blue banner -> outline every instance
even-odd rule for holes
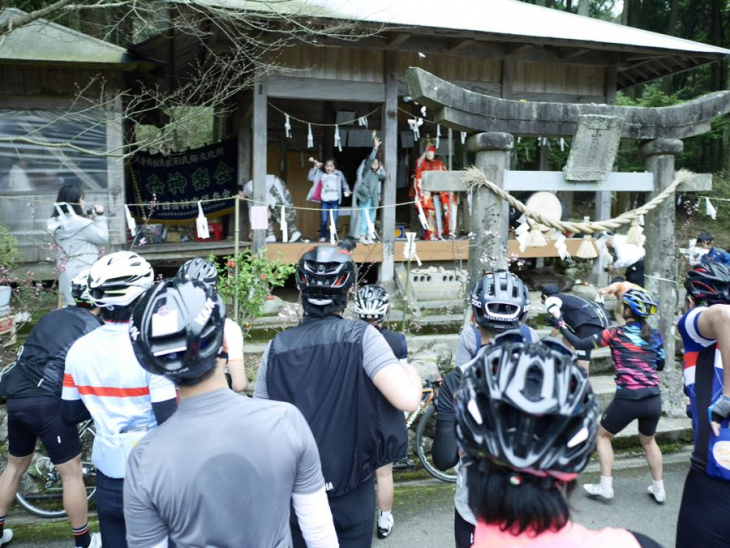
[[[131,161],[132,191],[127,203],[146,204],[155,203],[150,221],[162,221],[191,220],[198,216],[198,203],[185,203],[201,201],[206,216],[217,216],[233,212],[234,200],[206,201],[232,197],[236,194],[237,172],[237,140],[231,139],[217,144],[166,156],[141,152],[134,154]],[[137,206],[129,209],[138,217],[149,216],[150,206]]]

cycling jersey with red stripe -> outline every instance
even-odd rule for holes
[[[110,477],[123,477],[124,470],[119,470],[115,463],[118,459],[108,453],[117,442],[120,434],[131,431],[146,431],[155,428],[157,424],[151,403],[174,399],[176,395],[174,384],[163,377],[152,375],[143,369],[136,359],[130,342],[128,323],[108,323],[76,341],[67,354],[62,394],[64,400],[73,401],[81,399],[94,420],[97,436],[92,454],[92,460],[99,470]]]

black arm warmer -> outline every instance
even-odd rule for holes
[[[459,462],[458,448],[456,438],[455,423],[451,421],[437,421],[435,433],[432,448],[432,455],[433,461],[436,467],[443,471],[447,470],[455,466]]]
[[[580,339],[565,326],[560,328],[561,333],[576,350],[591,350],[599,348],[602,335],[602,331],[584,339]]]
[[[72,426],[84,421],[93,419],[82,400],[73,400],[75,401],[61,400],[61,420],[67,425]]]
[[[177,408],[177,402],[175,398],[168,400],[160,402],[153,402],[152,405],[153,411],[158,425],[162,424],[173,415]]]

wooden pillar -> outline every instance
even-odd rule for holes
[[[253,170],[253,200],[255,206],[266,205],[266,185],[265,181],[267,170],[267,86],[266,77],[256,79],[253,96]],[[265,248],[266,228],[253,230],[252,252],[257,253]]]
[[[486,188],[482,187],[473,193],[471,229],[476,236],[470,247],[469,270],[469,291],[474,282],[481,277],[483,271],[507,268],[507,244],[509,215],[508,204]],[[472,135],[468,141],[469,150],[476,153],[476,167],[482,171],[488,180],[497,185],[502,186],[505,172],[509,165],[510,153],[514,145],[514,137],[509,133],[489,132]]]
[[[675,322],[677,310],[677,276],[675,242],[675,199],[669,198],[646,216],[645,231],[646,236],[645,279],[645,286],[653,295],[659,304],[657,327],[663,338],[666,357],[666,364],[662,379],[664,386],[662,401],[665,412],[675,416],[681,416],[685,409],[682,388],[682,372],[677,370],[675,362],[675,341],[676,331]],[[644,143],[640,148],[640,152],[646,159],[646,169],[654,174],[654,190],[647,199],[651,199],[671,185],[675,176],[675,156],[683,151],[683,144],[681,140],[671,139],[660,139]]]
[[[253,97],[251,91],[238,93],[237,100],[237,111],[234,118],[235,130],[237,137],[237,154],[238,184],[241,190],[246,183],[251,179],[251,156],[252,134],[252,119]],[[239,216],[239,233],[241,238],[246,241],[248,240],[250,231],[250,219],[248,213],[249,207],[242,207]],[[248,205],[247,201],[240,205]]]
[[[398,125],[398,93],[396,51],[385,51],[385,102],[383,112],[383,158],[388,176],[383,185],[382,200],[381,218],[382,232],[382,262],[380,266],[379,279],[382,284],[390,284],[394,278],[394,248],[396,211],[394,205],[396,201]]]
[[[117,82],[111,82],[106,92],[106,136],[107,150],[112,152],[113,156],[107,157],[107,187],[108,205],[105,209],[105,213],[108,219],[110,249],[106,252],[118,251],[126,246],[126,220],[123,206],[125,202],[124,173],[125,173],[124,162],[121,157],[124,153],[124,124],[122,99]]]

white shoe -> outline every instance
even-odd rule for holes
[[[275,235],[269,235],[268,237],[267,235],[265,242],[268,243],[275,243],[276,241],[276,239]]]
[[[388,522],[386,527],[382,527],[378,522],[377,535],[379,539],[385,539],[391,533],[394,523],[394,519],[391,513],[388,518]]]
[[[13,533],[12,529],[4,528],[2,537],[0,539],[0,546],[1,546],[10,542],[13,538]]]
[[[599,483],[596,484],[587,484],[583,485],[584,489],[589,495],[603,498],[609,500],[614,498],[614,490],[611,488],[605,488]]]
[[[91,541],[89,547],[90,548],[102,548],[102,541],[101,534],[99,533],[93,533],[89,536],[91,536]]]
[[[364,236],[360,236],[358,240],[358,242],[362,244],[367,244],[372,242],[368,242],[368,239]]]
[[[368,245],[373,245],[375,243],[373,239],[369,237],[367,237],[365,243]]]
[[[654,498],[657,503],[661,504],[665,503],[666,499],[666,491],[664,490],[656,492],[654,490],[653,485],[649,485],[648,490],[649,494]]]
[[[291,236],[291,237],[289,240],[290,243],[293,243],[299,240],[301,237],[302,236],[300,232],[299,231],[295,231]]]
[[[319,241],[319,243],[325,243],[327,240],[324,238],[320,238]]]

